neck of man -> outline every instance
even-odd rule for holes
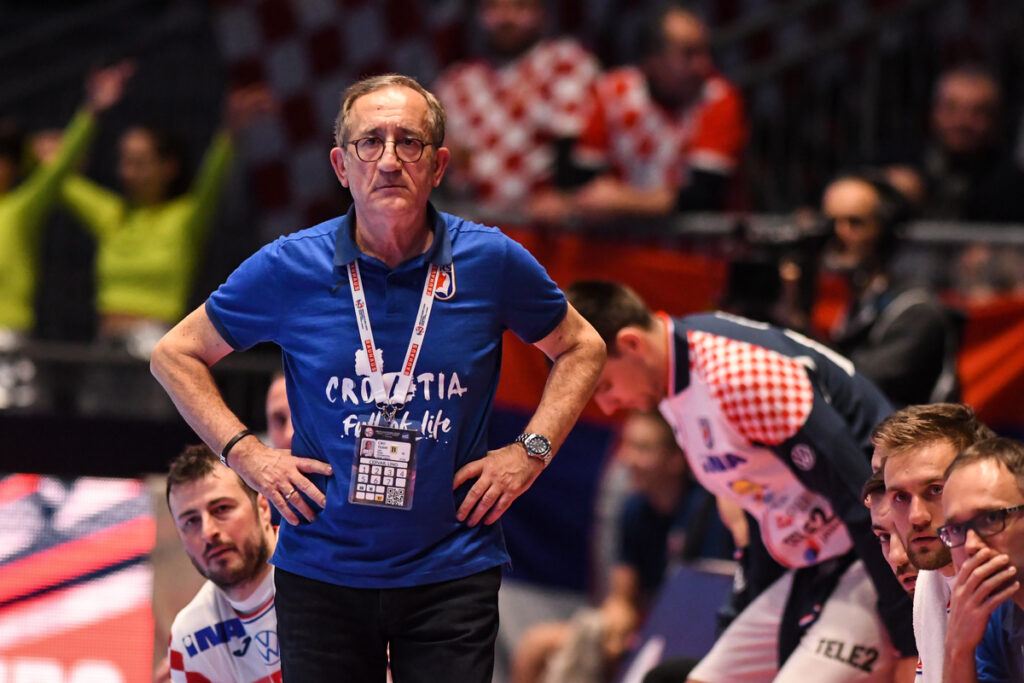
[[[261,564],[258,571],[249,578],[234,585],[227,587],[222,587],[224,594],[233,602],[237,603],[242,602],[249,598],[256,590],[267,576],[273,567],[269,562],[269,558],[273,555],[276,546],[277,536],[277,528],[272,527],[269,533],[270,537],[268,561]]]
[[[650,348],[650,360],[657,376],[656,378],[659,400],[669,397],[669,393],[674,388],[675,378],[668,376],[670,372],[678,369],[670,367],[671,352],[669,346],[672,342],[669,338],[669,332],[667,320],[661,315],[654,315],[655,324],[653,330],[649,332]],[[688,363],[688,358],[676,358],[676,363]]]
[[[413,220],[391,220],[385,219],[372,222],[365,220],[356,214],[354,237],[355,243],[362,252],[379,260],[392,269],[411,258],[418,256],[426,252],[432,244],[434,235],[428,220],[426,206]]]
[[[956,570],[952,562],[942,567],[938,570],[942,575],[948,578],[955,576]]]

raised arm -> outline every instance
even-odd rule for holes
[[[214,136],[190,187],[190,194],[194,202],[193,220],[189,224],[195,243],[200,243],[213,217],[234,156],[235,142],[240,132],[256,118],[272,111],[275,105],[270,91],[264,85],[256,84],[232,90],[227,96],[224,118],[224,124]]]
[[[220,454],[228,442],[246,428],[225,403],[209,368],[233,350],[211,322],[204,306],[200,306],[163,337],[154,350],[151,359],[151,371],[170,396],[184,419],[212,450]],[[297,524],[299,520],[292,507],[310,521],[316,515],[296,491],[300,492],[322,508],[326,501],[325,496],[303,473],[332,474],[331,466],[319,460],[293,457],[288,450],[277,450],[264,446],[257,438],[247,437],[236,442],[229,452],[228,463],[251,487],[264,495],[290,524]]]
[[[117,103],[122,97],[125,85],[135,70],[134,63],[126,61],[92,72],[86,81],[86,98],[83,105],[63,133],[59,146],[52,146],[50,154],[40,155],[40,165],[17,191],[25,204],[25,213],[33,224],[41,218],[56,196],[64,181],[84,155],[95,132],[96,116]],[[37,145],[37,153],[47,148]]]
[[[560,448],[592,393],[605,359],[605,345],[596,332],[570,304],[565,317],[553,331],[534,344],[553,361],[538,408],[526,427],[527,432],[540,434],[550,439],[553,454]],[[488,525],[496,522],[516,498],[528,489],[545,466],[539,459],[528,457],[522,445],[510,444],[462,467],[455,475],[454,488],[471,479],[477,478],[457,512],[457,517],[472,526],[482,521]]]

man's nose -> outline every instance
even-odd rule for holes
[[[211,515],[204,515],[202,525],[202,534],[205,541],[210,542],[215,541],[219,536],[219,526]]]
[[[974,529],[968,528],[965,538],[964,547],[968,554],[968,556],[972,556],[986,546],[986,545],[981,536]]]
[[[397,154],[396,141],[385,141],[384,148],[381,158],[377,161],[378,167],[382,170],[396,170],[401,168],[402,163]]]
[[[911,499],[909,513],[909,520],[915,527],[926,526],[931,523],[931,515],[927,508],[917,496],[913,496]]]

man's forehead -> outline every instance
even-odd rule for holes
[[[362,95],[354,101],[350,110],[351,124],[354,128],[376,128],[392,124],[416,132],[423,132],[426,127],[429,108],[424,97],[413,89],[403,86],[390,86]]]
[[[173,514],[179,514],[188,510],[201,508],[213,501],[225,498],[238,499],[246,495],[236,474],[226,468],[220,467],[202,478],[174,485],[170,490],[169,503]]]
[[[943,501],[943,509],[948,514],[959,518],[968,517],[980,511],[1009,507],[1024,503],[1024,497],[1017,485],[1016,478],[1005,467],[992,459],[968,464],[954,470],[947,481]]]
[[[886,488],[898,488],[942,479],[946,469],[956,456],[956,451],[952,444],[944,440],[929,443],[885,454],[883,472]]]

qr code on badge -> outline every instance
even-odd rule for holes
[[[400,506],[404,506],[404,489],[395,487],[388,487],[386,491],[385,500],[385,505]]]

